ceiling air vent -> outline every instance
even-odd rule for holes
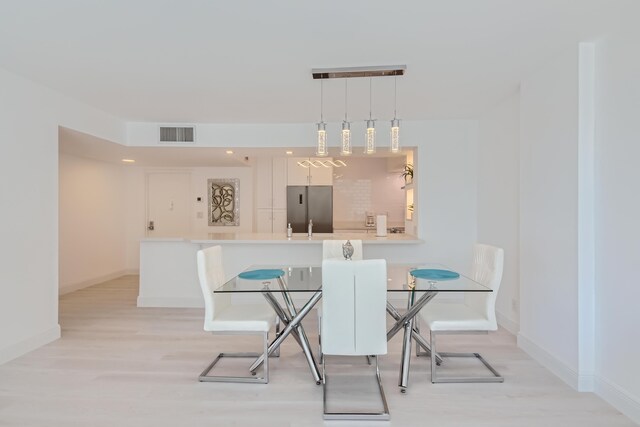
[[[195,127],[191,126],[187,127],[178,127],[160,126],[160,143],[191,143],[195,142]]]

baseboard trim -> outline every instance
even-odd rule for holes
[[[520,327],[519,328],[519,323],[511,319],[499,311],[496,310],[496,318],[499,325],[514,335],[518,335]]]
[[[59,288],[59,295],[63,295],[82,289],[107,281],[115,279],[127,275],[135,275],[139,274],[139,269],[129,269],[127,270],[123,270],[105,275],[104,275],[68,285],[61,285]]]
[[[1,365],[36,349],[60,338],[61,336],[60,324],[56,324],[55,326],[33,336],[7,347],[0,349],[0,365]]]
[[[579,382],[578,373],[574,370],[526,337],[521,333],[517,333],[517,345],[536,361],[553,373],[575,390],[579,390]],[[584,392],[589,390],[580,390]]]
[[[633,396],[625,390],[601,377],[595,377],[595,391],[597,395],[632,420],[635,424],[640,424],[640,399]]]
[[[168,308],[199,308],[204,307],[204,302],[202,297],[197,298],[187,297],[146,297],[138,296],[137,301],[137,307],[145,307]]]

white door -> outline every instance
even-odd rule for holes
[[[190,174],[185,173],[149,173],[147,177],[147,237],[181,237],[190,232],[190,211],[189,206],[191,182]]]

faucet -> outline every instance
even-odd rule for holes
[[[311,219],[310,220],[308,226],[308,237],[312,237],[313,234],[312,230],[313,226],[313,223]]]

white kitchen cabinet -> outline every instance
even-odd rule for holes
[[[286,209],[281,209],[261,208],[256,210],[256,233],[281,233],[285,234],[287,226],[286,221]]]
[[[263,208],[273,208],[272,177],[272,158],[257,158],[256,165],[256,179],[255,183],[256,199],[256,206],[258,209]]]
[[[286,209],[287,205],[287,190],[286,192],[288,170],[287,169],[287,158],[273,158],[272,167],[272,186],[273,208],[276,209]]]
[[[333,167],[329,165],[324,167],[320,164],[332,160],[332,158],[325,158],[314,157],[310,158],[289,158],[287,163],[288,179],[288,185],[333,185]],[[307,165],[309,167],[301,166],[298,162],[309,162],[314,164],[317,166]]]
[[[286,209],[273,209],[272,222],[272,227],[273,233],[279,233],[286,234],[287,224],[287,213]]]

